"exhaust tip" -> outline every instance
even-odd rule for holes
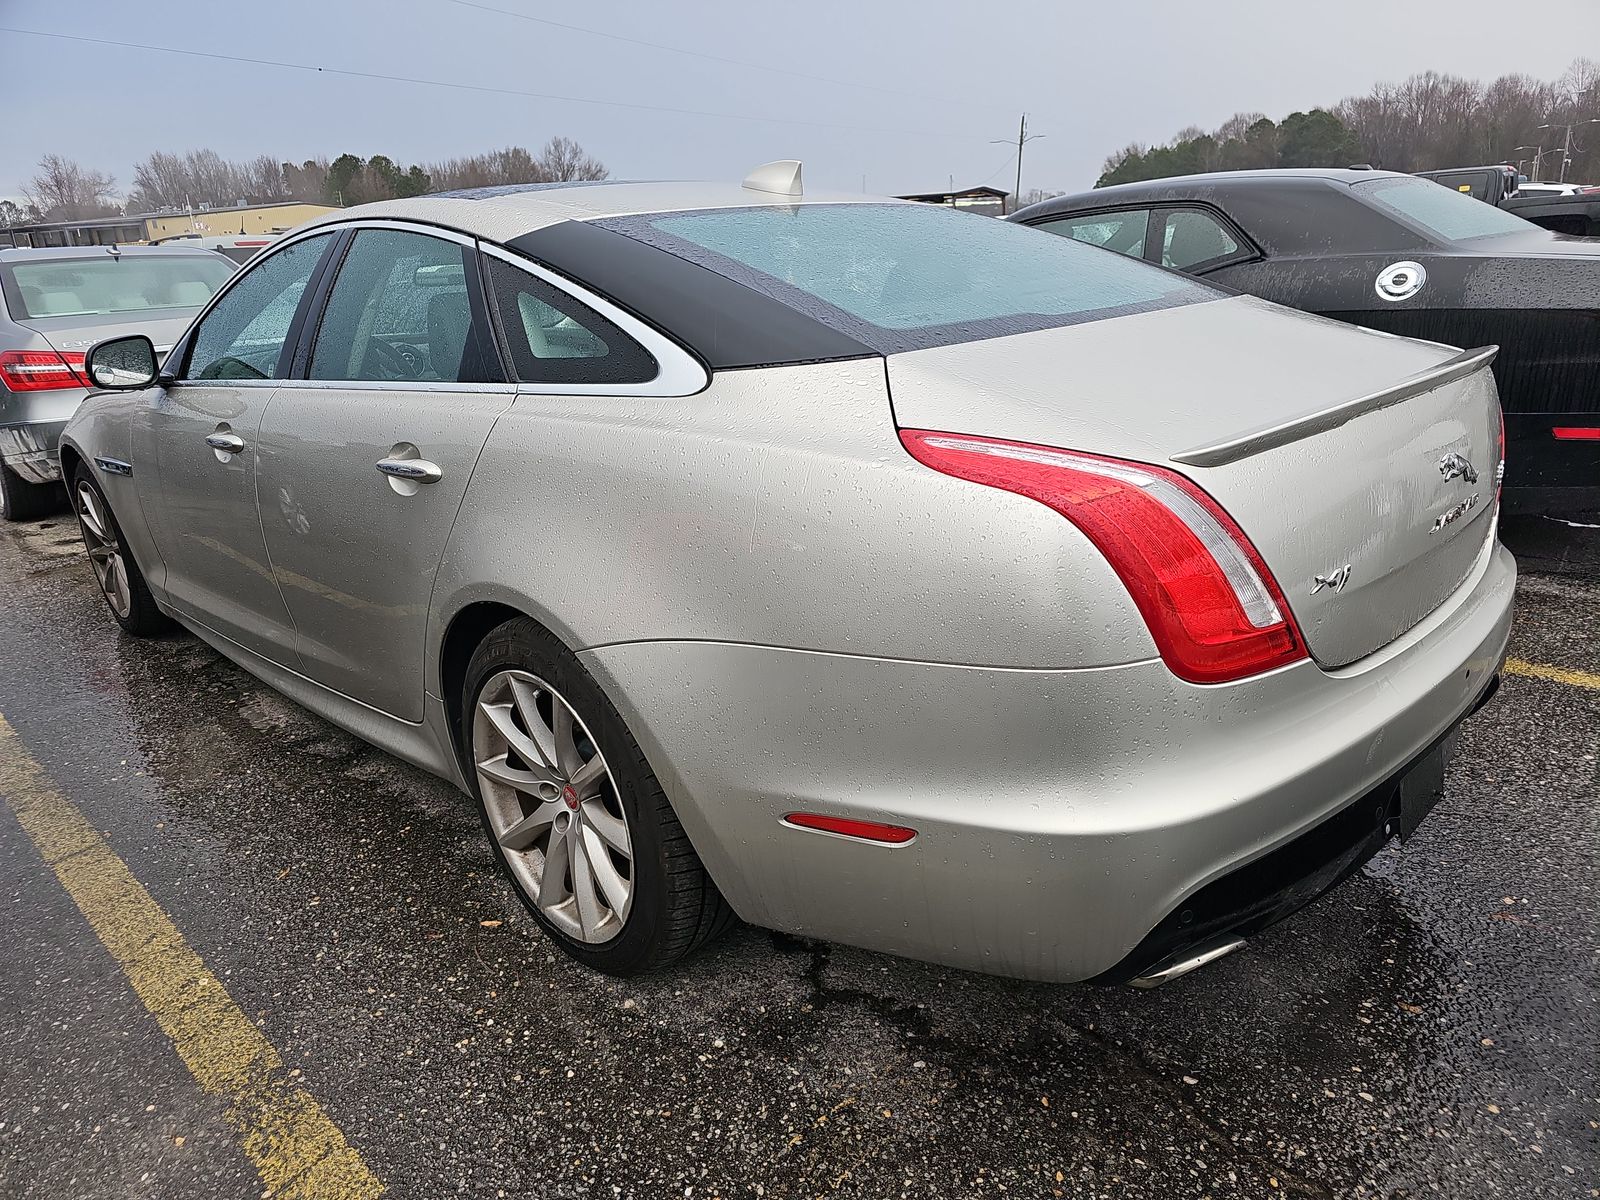
[[[1185,951],[1181,955],[1167,959],[1150,971],[1129,981],[1130,986],[1141,989],[1156,988],[1230,954],[1245,945],[1245,938],[1229,935],[1198,950]]]

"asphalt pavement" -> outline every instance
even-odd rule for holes
[[[188,996],[203,985],[244,1013],[256,1065],[315,1106],[389,1197],[1157,1197],[1600,1197],[1600,1016],[1596,1003],[1600,780],[1600,578],[1586,530],[1533,530],[1511,653],[1522,666],[1466,729],[1444,801],[1412,842],[1387,849],[1344,887],[1223,961],[1156,991],[1030,985],[742,928],[669,974],[624,983],[589,973],[555,952],[497,873],[469,799],[302,711],[186,635],[145,643],[121,636],[102,607],[69,516],[0,529],[0,715],[16,736],[0,743],[24,789],[92,825],[89,848],[45,859],[21,794],[0,804],[0,1195],[16,1199],[306,1195],[304,1183],[267,1180],[262,1157],[300,1150],[243,1136],[211,1047],[195,1047]],[[208,973],[170,993],[137,934],[115,941],[129,896],[150,898]]]

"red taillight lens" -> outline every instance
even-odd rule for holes
[[[1600,440],[1600,427],[1553,427],[1552,432],[1554,437],[1558,440]]]
[[[0,354],[0,377],[10,391],[17,392],[89,387],[90,385],[82,372],[84,360],[83,353],[61,353],[51,350],[39,351],[8,351]]]
[[[1158,467],[1041,446],[920,430],[901,430],[901,441],[917,460],[942,473],[1029,497],[1065,516],[1095,544],[1124,583],[1145,620],[1166,664],[1178,677],[1197,684],[1236,680],[1298,660],[1306,656],[1303,641],[1270,571],[1238,526],[1210,497],[1184,476]]]
[[[1503,409],[1497,405],[1498,427],[1498,459],[1495,476],[1496,488],[1496,505],[1500,503],[1506,466],[1506,432]]]

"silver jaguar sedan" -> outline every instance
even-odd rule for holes
[[[351,208],[288,235],[239,272],[158,364],[146,338],[103,341],[87,357],[97,393],[65,429],[61,450],[92,565],[116,620],[131,634],[155,633],[173,619],[296,701],[474,795],[495,853],[548,937],[590,967],[622,975],[668,965],[739,917],[762,926],[980,970],[1048,980],[1161,982],[1227,952],[1356,870],[1390,838],[1409,835],[1437,799],[1456,729],[1494,690],[1508,635],[1516,565],[1496,537],[1501,428],[1488,348],[1459,351],[1314,318],[1041,232],[943,208],[803,191],[798,164],[767,164],[744,182],[503,187]]]

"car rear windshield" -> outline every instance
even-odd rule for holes
[[[599,224],[675,254],[764,293],[883,354],[1073,324],[1215,299],[1226,293],[1117,254],[993,218],[930,205],[906,204],[801,204],[617,217]]]
[[[1441,240],[1454,241],[1528,231],[1535,226],[1493,205],[1429,179],[1388,177],[1357,183],[1353,188],[1373,204],[1415,224]]]
[[[234,270],[234,265],[220,255],[194,254],[164,256],[128,254],[116,256],[107,253],[100,257],[20,261],[6,265],[6,297],[16,316],[26,319],[126,313],[153,309],[196,308],[204,305]]]

